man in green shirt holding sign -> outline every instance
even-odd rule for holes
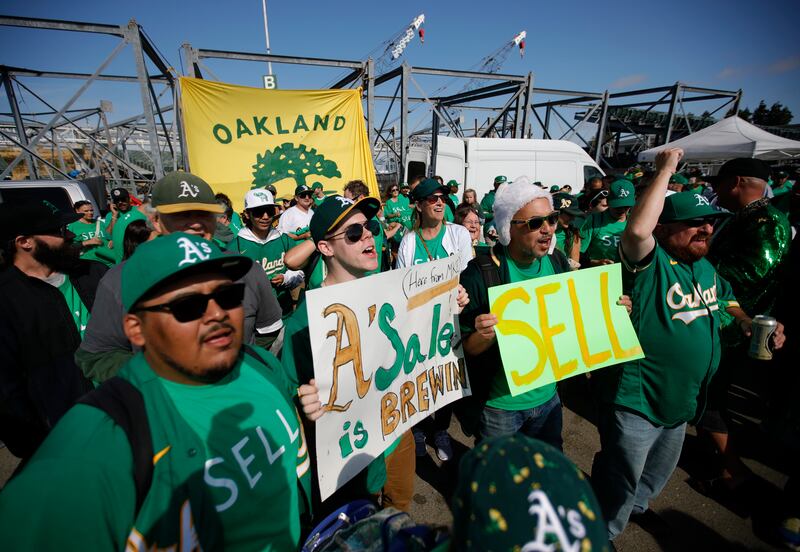
[[[461,283],[471,299],[459,318],[473,394],[479,406],[477,429],[480,439],[520,433],[543,441],[561,450],[562,410],[555,383],[515,396],[511,395],[505,375],[495,332],[498,319],[490,310],[487,288],[495,285],[518,282],[568,271],[568,261],[559,249],[548,255],[549,248],[558,222],[558,211],[554,209],[550,194],[541,188],[531,185],[524,176],[511,183],[499,186],[494,203],[494,219],[497,226],[499,242],[493,249],[491,256],[481,255],[471,261],[461,276]],[[493,276],[494,281],[487,281],[487,273]]]
[[[706,389],[717,368],[720,356],[719,326],[721,309],[726,309],[739,323],[748,319],[738,306],[727,283],[706,259],[714,222],[728,214],[716,209],[698,192],[681,192],[665,197],[670,176],[674,174],[683,153],[679,148],[669,148],[657,156],[655,176],[636,204],[621,239],[620,254],[623,265],[623,288],[634,304],[631,319],[646,357],[597,371],[597,377],[602,405],[598,422],[602,449],[595,457],[592,478],[612,540],[623,531],[631,515],[645,514],[650,500],[658,495],[675,469],[681,452],[687,422],[696,420],[703,413]]]
[[[235,282],[249,270],[253,261],[240,255],[225,255],[211,242],[197,236],[179,232],[142,244],[123,267],[124,331],[131,342],[142,350],[121,369],[118,379],[112,380],[70,409],[24,469],[0,494],[0,533],[8,550],[51,550],[64,547],[94,550],[285,550],[298,549],[302,532],[301,519],[309,514],[310,476],[308,450],[293,399],[298,395],[312,395],[307,388],[292,388],[275,358],[264,350],[243,346],[244,284]],[[128,422],[114,422],[109,403],[133,416]],[[134,446],[130,440],[143,425],[146,446]],[[145,413],[133,417],[134,406]],[[143,458],[141,448],[152,449]]]

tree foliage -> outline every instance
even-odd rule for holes
[[[749,107],[738,111],[738,116],[743,119],[754,124],[765,126],[780,126],[789,124],[793,118],[791,110],[780,102],[775,102],[772,106],[768,108],[765,101],[761,100],[755,110],[751,112]],[[726,117],[733,115],[733,107],[727,112]]]
[[[342,177],[335,161],[328,160],[314,148],[307,150],[305,145],[296,146],[291,143],[285,143],[272,150],[267,150],[263,154],[257,154],[256,163],[252,166],[254,179],[252,183],[254,188],[264,187],[287,178],[293,178],[298,186],[306,184],[307,177],[314,175],[329,177]]]

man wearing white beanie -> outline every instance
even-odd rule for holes
[[[461,276],[461,283],[469,293],[470,301],[459,318],[474,399],[480,408],[465,409],[480,415],[480,420],[469,420],[468,412],[460,418],[467,431],[477,430],[478,439],[512,434],[520,432],[530,437],[540,439],[561,450],[562,411],[555,383],[515,396],[510,393],[503,368],[494,328],[498,321],[496,316],[490,313],[487,289],[495,285],[518,282],[569,271],[568,261],[562,252],[555,250],[548,255],[558,220],[558,211],[554,210],[550,194],[545,190],[530,183],[526,177],[520,177],[511,183],[502,185],[498,188],[494,205],[494,219],[498,234],[498,242],[489,255],[480,255],[471,261]]]

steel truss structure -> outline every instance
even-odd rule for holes
[[[438,135],[522,138],[579,139],[597,162],[611,167],[610,156],[618,152],[621,135],[630,135],[642,144],[663,143],[712,123],[711,116],[728,106],[738,111],[742,92],[707,89],[676,83],[670,86],[618,92],[586,92],[534,87],[534,73],[524,75],[496,74],[412,66],[405,62],[384,74],[377,74],[374,61],[346,60],[202,49],[187,43],[181,47],[187,76],[217,79],[207,60],[230,60],[344,69],[346,73],[329,88],[362,87],[368,136],[376,161],[390,159],[402,172],[413,140],[431,146],[430,174],[434,173]],[[57,72],[0,66],[0,72],[11,110],[8,122],[0,122],[0,139],[15,144],[22,152],[1,174],[4,179],[19,162],[26,161],[31,177],[37,177],[41,166],[54,177],[66,176],[65,164],[47,161],[39,154],[36,146],[50,142],[58,153],[82,144],[91,146],[94,157],[87,164],[119,181],[126,177],[131,183],[156,179],[163,175],[165,164],[190,169],[181,153],[185,150],[178,103],[179,92],[173,70],[134,20],[122,26],[0,16],[0,25],[110,35],[120,38],[119,44],[93,74]],[[143,110],[140,115],[109,124],[103,108],[76,110],[70,109],[91,83],[97,79],[138,83]],[[18,88],[47,103],[19,80],[24,77],[50,77],[84,79],[84,83],[63,107],[42,113],[21,113],[14,89]],[[103,71],[127,44],[132,47],[136,75],[110,75]],[[722,101],[721,105],[703,119],[686,113],[684,103]],[[409,116],[418,105],[430,109],[430,125],[420,130],[411,128]],[[457,83],[452,87],[439,87],[431,94],[421,85],[437,79]],[[463,112],[482,114],[467,126]],[[97,128],[87,130],[86,120],[97,115]],[[129,141],[138,147],[140,157],[131,155]],[[654,111],[657,106],[668,106],[666,114]],[[157,69],[155,75],[148,71],[147,60]],[[169,125],[163,115],[174,112]],[[447,88],[464,90],[447,94]],[[173,103],[164,106],[166,95]],[[157,95],[155,86],[164,87]],[[148,152],[143,161],[140,152]]]

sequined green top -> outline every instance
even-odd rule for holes
[[[769,199],[765,198],[754,202],[723,222],[714,237],[708,258],[718,271],[730,284],[743,310],[750,316],[759,314],[768,315],[772,311],[778,292],[782,271],[788,269],[788,254],[791,241],[791,229],[787,217],[769,203]]]

